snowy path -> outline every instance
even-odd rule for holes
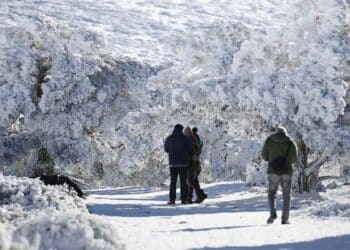
[[[171,207],[164,205],[167,200],[167,189],[122,188],[103,190],[91,190],[88,199],[89,206],[92,213],[105,216],[114,224],[115,228],[128,249],[259,249],[263,250],[270,249],[350,249],[350,220],[342,218],[312,218],[305,215],[298,215],[298,208],[307,205],[310,199],[293,197],[291,219],[292,225],[281,225],[278,219],[274,225],[265,225],[268,214],[267,209],[266,196],[265,192],[250,191],[241,183],[218,183],[205,186],[210,198],[205,203],[192,205],[178,205]]]

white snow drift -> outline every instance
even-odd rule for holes
[[[4,176],[0,173],[0,248],[5,250],[16,249],[87,249],[122,249],[123,247],[111,225],[104,220],[88,214],[84,201],[77,196],[69,193],[67,187],[61,186],[47,186],[37,179],[20,178]]]

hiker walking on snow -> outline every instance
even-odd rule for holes
[[[268,219],[267,223],[271,225],[277,217],[275,205],[275,198],[280,182],[282,187],[283,200],[282,219],[282,224],[289,224],[290,199],[291,185],[293,170],[293,165],[296,161],[297,153],[297,149],[295,144],[287,134],[286,129],[282,127],[278,127],[275,133],[267,138],[263,147],[262,152],[262,156],[264,160],[269,162],[268,167],[268,180],[269,184],[268,191],[268,197],[270,208],[270,216]]]
[[[179,175],[180,177],[180,188],[181,192],[180,197],[182,204],[188,204],[187,175],[189,166],[190,156],[193,150],[193,144],[191,140],[183,134],[183,126],[179,124],[175,125],[173,133],[167,137],[164,146],[165,152],[167,152],[169,156],[170,176],[170,186],[168,206],[169,205],[175,204],[176,196],[176,184]]]
[[[197,198],[194,202],[196,203],[200,203],[205,199],[208,197],[200,187],[199,181],[198,178],[200,171],[201,173],[200,158],[200,153],[201,149],[200,142],[197,138],[193,133],[190,127],[186,127],[184,130],[184,134],[191,139],[192,142],[194,146],[190,158],[190,162],[188,170],[188,189],[189,187],[188,196],[188,202],[192,204],[193,193],[193,189],[195,190]],[[198,138],[200,137],[197,134]]]

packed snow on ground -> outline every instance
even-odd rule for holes
[[[338,189],[330,190],[324,193],[294,194],[292,198],[292,210],[290,218],[291,225],[280,225],[280,212],[277,213],[279,217],[273,225],[267,225],[268,211],[266,188],[250,188],[240,182],[222,182],[203,186],[210,197],[201,204],[183,205],[168,206],[165,205],[168,197],[168,190],[160,188],[140,188],[132,187],[98,190],[91,190],[88,200],[89,208],[92,213],[105,216],[113,225],[127,249],[259,249],[263,250],[272,249],[319,249],[337,249],[346,250],[350,248],[350,222],[349,218],[350,204],[350,186],[344,186]],[[340,201],[339,196],[344,197],[344,200]],[[277,198],[281,200],[281,193]],[[280,201],[277,208],[281,207]]]
[[[123,249],[116,232],[106,220],[89,214],[84,200],[73,194],[64,186],[47,186],[37,179],[20,178],[3,176],[0,172],[0,250],[27,249],[75,249]]]

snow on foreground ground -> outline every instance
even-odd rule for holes
[[[210,197],[202,204],[166,206],[168,191],[164,189],[150,189],[130,187],[113,189],[97,190],[91,190],[88,199],[89,208],[90,212],[100,215],[105,215],[108,220],[115,225],[114,229],[120,236],[127,249],[251,249],[259,249],[263,250],[272,249],[350,249],[350,186],[345,186],[339,189],[330,190],[325,193],[301,194],[294,194],[292,200],[291,225],[280,225],[280,216],[273,225],[267,225],[268,210],[265,189],[249,189],[242,183],[217,183],[204,186]]]
[[[84,201],[75,195],[71,195],[66,187],[60,186],[46,186],[39,179],[20,178],[4,176],[0,172],[0,250],[14,250],[59,249],[87,249],[95,250],[100,249],[124,249],[116,233],[108,222],[98,216],[94,216],[89,214]]]
[[[205,185],[204,188],[210,197],[202,204],[166,206],[168,193],[167,189],[129,187],[109,189],[90,190],[87,201],[90,215],[85,205],[85,201],[76,196],[70,194],[66,187],[43,185],[38,179],[19,178],[0,175],[0,250],[21,249],[125,249],[196,249],[350,249],[350,186],[345,186],[322,193],[301,194],[293,195],[291,219],[292,225],[280,225],[278,219],[274,225],[265,225],[268,215],[265,188],[248,188],[244,183],[224,182]]]

